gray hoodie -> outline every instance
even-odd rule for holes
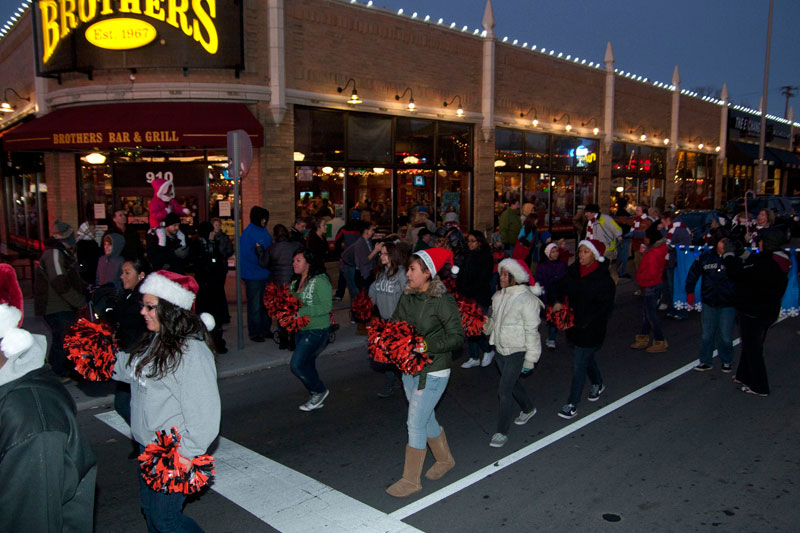
[[[130,354],[119,351],[114,370],[113,379],[131,384],[131,428],[134,439],[144,447],[155,440],[157,431],[169,431],[174,426],[182,436],[179,452],[185,457],[191,458],[205,453],[219,433],[221,410],[214,356],[203,340],[191,338],[186,341],[180,364],[175,370],[161,379],[146,377],[152,370],[152,364],[144,368],[138,377],[134,375],[137,359],[132,360],[129,367]]]
[[[120,276],[124,259],[121,255],[123,249],[125,245],[125,239],[121,234],[115,233],[111,233],[107,235],[112,240],[112,250],[110,254],[101,256],[98,260],[96,279],[96,283],[99,287],[108,283],[113,283],[117,290],[121,290],[122,286]]]
[[[391,277],[387,277],[386,271],[382,271],[374,282],[369,286],[369,295],[373,302],[378,308],[381,318],[386,319],[390,319],[405,288],[407,283],[407,277],[404,269],[400,268],[396,274]]]

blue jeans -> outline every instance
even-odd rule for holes
[[[140,473],[139,478],[141,507],[146,519],[148,533],[166,533],[199,532],[203,531],[196,522],[182,513],[182,509],[187,495],[180,493],[165,493],[157,492],[148,487]],[[140,452],[144,452],[144,447],[140,445]]]
[[[702,332],[699,360],[701,364],[712,365],[713,351],[716,344],[720,359],[723,364],[732,364],[734,358],[733,341],[733,334],[735,319],[735,307],[715,307],[703,303],[701,314]]]
[[[269,337],[271,328],[271,320],[267,313],[263,301],[267,280],[253,280],[243,279],[245,289],[247,304],[247,316],[248,336],[251,338],[259,336],[262,337]]]
[[[442,434],[441,427],[436,419],[434,409],[444,392],[450,377],[427,376],[425,389],[418,390],[419,376],[414,376],[407,374],[402,374],[402,380],[405,394],[409,404],[407,423],[408,433],[408,445],[413,448],[420,449],[426,448],[428,438],[435,438]]]
[[[624,276],[626,272],[627,265],[630,254],[631,238],[624,238],[618,245],[618,253],[616,262],[617,262],[618,273],[620,277]]]
[[[468,338],[468,347],[470,358],[477,360],[482,358],[483,354],[490,351],[490,347],[487,335],[481,335]]]
[[[688,311],[684,309],[679,310],[674,307],[674,275],[675,267],[667,267],[665,270],[666,281],[664,287],[664,296],[667,300],[668,308],[667,314],[679,317],[684,319],[688,317]]]
[[[547,340],[554,341],[557,339],[558,332],[558,328],[556,326],[553,322],[548,321],[547,323],[547,327],[548,335]]]
[[[67,353],[64,347],[64,340],[69,326],[77,322],[77,311],[63,311],[44,315],[44,319],[51,331],[51,341],[48,356],[48,360],[54,372],[60,376],[68,376],[73,368],[73,364],[67,358]]]
[[[643,318],[641,332],[642,335],[649,335],[652,329],[654,340],[662,341],[664,338],[660,325],[657,309],[658,303],[662,290],[662,284],[653,286],[642,288],[643,301],[642,304],[642,314]]]
[[[310,393],[321,393],[327,390],[323,383],[320,379],[316,367],[316,357],[326,348],[330,330],[328,329],[314,329],[298,332],[295,337],[296,347],[292,355],[290,363],[290,368],[293,374],[298,377]]]
[[[340,272],[344,277],[347,285],[347,289],[350,294],[351,301],[359,292],[357,284],[356,285],[355,274],[356,270],[355,267],[340,263]]]
[[[596,360],[595,355],[599,347],[583,347],[575,346],[573,353],[573,372],[570,395],[567,403],[578,405],[582,395],[587,375],[592,385],[597,385],[602,384],[602,378]]]

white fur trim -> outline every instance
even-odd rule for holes
[[[33,343],[33,337],[28,331],[17,328],[13,328],[5,332],[5,334],[0,342],[0,346],[6,358],[12,359],[30,348]]]
[[[531,288],[531,290],[537,297],[542,295],[545,292],[542,286],[537,282]]]
[[[581,246],[585,246],[590,249],[595,258],[598,262],[605,262],[605,257],[599,253],[597,249],[594,245],[590,240],[581,240],[579,243],[578,248]]]
[[[145,294],[150,294],[159,298],[164,299],[186,310],[191,310],[195,299],[195,294],[191,291],[155,272],[147,276],[140,286],[140,293]]]
[[[200,316],[201,321],[203,322],[209,332],[213,330],[216,324],[214,318],[211,314],[207,313],[201,313]]]
[[[3,338],[7,332],[19,326],[22,316],[21,310],[11,305],[5,303],[0,305],[0,338]]]
[[[460,269],[457,265],[453,265],[451,269],[451,274],[456,275],[459,273]]]
[[[431,277],[435,277],[437,271],[434,264],[432,259],[428,253],[421,249],[420,251],[413,253],[422,260],[428,270],[431,274]]]
[[[508,273],[512,275],[517,283],[529,283],[529,275],[515,259],[507,258],[501,261],[498,265],[498,269],[506,270]]]

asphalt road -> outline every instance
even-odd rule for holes
[[[655,355],[627,348],[640,324],[639,302],[628,283],[621,287],[599,363],[607,388],[599,402],[580,402],[577,418],[567,421],[555,415],[567,396],[571,371],[571,353],[562,336],[555,351],[545,350],[532,376],[523,380],[539,412],[526,426],[512,426],[506,446],[498,449],[487,446],[496,424],[498,372],[494,366],[465,370],[456,365],[436,415],[446,431],[457,466],[442,479],[432,482],[423,478],[423,492],[401,501],[383,491],[402,474],[406,404],[399,392],[391,399],[376,398],[383,377],[370,369],[364,349],[321,357],[318,367],[331,394],[321,410],[305,414],[296,408],[306,400],[306,392],[285,366],[221,381],[223,412],[221,435],[228,440],[325,485],[305,501],[260,513],[244,510],[289,499],[288,487],[252,465],[242,467],[259,480],[231,497],[210,490],[189,501],[184,511],[209,532],[350,531],[357,529],[345,506],[324,504],[331,494],[395,520],[395,526],[361,527],[362,531],[402,530],[403,524],[427,532],[552,531],[795,531],[800,514],[797,482],[800,478],[800,406],[797,393],[799,372],[797,318],[778,323],[768,334],[766,349],[772,394],[765,398],[743,394],[719,368],[701,374],[687,369],[696,359],[700,330],[699,316],[694,313],[687,322],[663,321],[669,352]],[[91,440],[99,462],[95,529],[100,532],[147,531],[138,506],[137,464],[126,457],[132,448],[126,438],[95,416],[109,409],[82,411],[79,421]],[[312,520],[305,512],[316,505],[329,521]],[[650,385],[671,374],[660,386]]]

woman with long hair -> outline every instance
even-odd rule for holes
[[[328,242],[325,236],[327,229],[327,223],[325,219],[319,218],[314,218],[310,224],[310,231],[307,238],[307,248],[312,251],[317,262],[324,265],[328,255],[329,249]]]
[[[485,313],[491,304],[491,283],[494,267],[494,262],[488,242],[483,233],[473,229],[468,234],[466,239],[467,249],[456,280],[457,289],[460,295],[475,302],[481,309]],[[469,359],[462,364],[462,368],[470,368],[478,366],[489,366],[495,353],[491,350],[487,336],[482,334],[468,338]]]
[[[114,379],[131,384],[131,431],[141,451],[156,438],[156,433],[176,427],[182,437],[178,451],[184,459],[178,466],[188,469],[193,458],[205,453],[218,434],[221,412],[214,355],[208,327],[213,328],[213,317],[204,313],[202,319],[192,311],[198,287],[196,281],[190,277],[161,270],[147,276],[141,284],[142,302],[141,311],[148,333],[132,346],[129,352],[119,351],[114,369]],[[140,474],[140,490],[141,504],[149,531],[196,531],[200,528],[192,519],[182,514],[186,494],[157,492],[149,487]]]
[[[444,431],[436,419],[434,409],[443,394],[449,380],[452,363],[452,351],[463,344],[464,336],[459,310],[454,297],[448,293],[438,274],[448,270],[447,265],[452,265],[453,253],[443,248],[432,248],[414,253],[407,272],[408,284],[391,318],[409,323],[423,339],[425,352],[431,361],[415,374],[402,374],[402,382],[409,405],[407,420],[408,440],[405,452],[405,463],[402,478],[387,489],[387,493],[396,497],[406,497],[422,490],[420,479],[428,445],[437,461],[425,474],[428,479],[437,480],[454,467],[455,462],[449,448]]]
[[[332,288],[326,272],[308,248],[300,247],[294,252],[292,265],[294,273],[290,286],[290,292],[303,303],[298,312],[298,316],[307,316],[311,321],[295,335],[295,349],[290,360],[290,368],[293,374],[299,378],[310,394],[310,399],[298,408],[303,411],[310,411],[323,407],[324,400],[329,395],[329,391],[321,380],[316,368],[316,358],[327,346],[330,329],[330,312],[332,308]]]
[[[369,296],[377,308],[381,318],[390,319],[407,284],[406,267],[408,259],[406,247],[398,246],[395,242],[389,241],[384,243],[384,247],[379,253],[379,260],[378,273],[375,281],[370,285]],[[398,385],[398,372],[394,364],[373,363],[375,368],[383,372],[385,376],[384,385],[377,395],[382,398],[390,397]]]

